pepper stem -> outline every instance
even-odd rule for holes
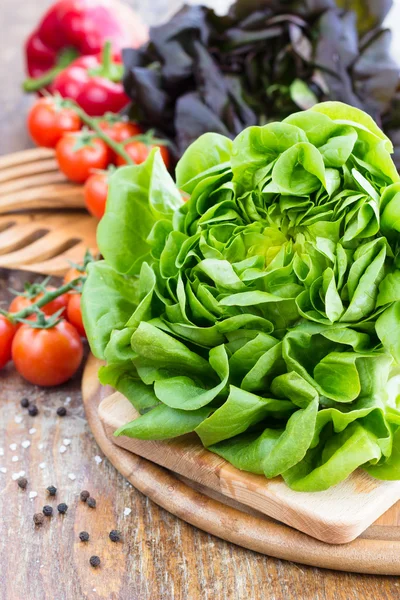
[[[88,72],[90,76],[97,76],[105,78],[113,82],[118,83],[122,80],[123,74],[123,66],[120,64],[113,61],[112,48],[110,40],[107,40],[104,45],[102,50],[101,61],[100,66],[89,69]]]
[[[48,86],[53,82],[57,75],[73,62],[79,55],[78,51],[73,48],[66,48],[60,53],[54,66],[42,75],[38,77],[28,78],[24,81],[23,86],[24,91],[29,93],[39,91]]]

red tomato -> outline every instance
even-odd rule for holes
[[[106,169],[111,160],[110,150],[103,140],[86,133],[67,133],[61,138],[56,147],[56,156],[60,170],[71,180],[78,183],[84,183],[95,168],[101,170]]]
[[[85,183],[84,188],[84,197],[87,210],[98,219],[101,219],[104,214],[108,192],[108,174],[106,173],[96,173],[90,176]]]
[[[131,122],[121,121],[111,122],[113,121],[101,120],[98,124],[101,128],[110,138],[119,143],[125,141],[130,138],[134,136],[144,133],[138,124]]]
[[[73,325],[81,336],[86,337],[86,335],[83,323],[81,309],[81,294],[75,293],[71,294],[67,310],[67,318],[69,322]]]
[[[71,267],[67,272],[65,275],[63,280],[64,284],[67,284],[76,279],[82,276],[86,275],[86,271],[82,269],[82,271],[75,267]]]
[[[9,313],[16,313],[31,305],[42,297],[44,296],[42,292],[33,298],[29,298],[23,295],[17,296],[13,299],[9,307]],[[52,315],[61,309],[66,309],[68,304],[69,298],[68,294],[63,294],[42,307],[41,310],[48,316]],[[56,288],[52,286],[49,286],[45,288],[48,291],[54,291]]]
[[[101,120],[98,124],[101,128],[110,138],[118,143],[123,142],[135,136],[140,135],[143,133],[142,129],[135,123],[123,121],[118,121],[114,122],[105,120]],[[113,150],[111,150],[112,156],[112,162],[116,163],[118,156]]]
[[[169,152],[166,146],[148,145],[143,142],[139,141],[134,141],[125,145],[125,149],[128,154],[131,158],[135,164],[140,164],[144,162],[147,158],[151,150],[155,147],[159,147],[160,151],[166,167],[169,168],[170,163],[170,159]],[[124,158],[117,156],[116,163],[119,167],[120,166],[127,164]]]
[[[14,337],[17,330],[17,326],[10,321],[4,316],[0,314],[0,368],[3,368],[8,362],[11,358],[11,352],[12,342]]]
[[[15,335],[12,345],[12,358],[18,372],[28,381],[33,384],[46,387],[58,385],[67,381],[73,376],[79,367],[83,356],[83,347],[81,339],[75,328],[66,321],[62,320],[56,326],[46,329],[37,329],[26,324],[22,325]]]
[[[62,107],[62,103],[57,99],[46,97],[38,100],[33,106],[28,114],[27,125],[30,135],[34,142],[39,146],[54,148],[65,132],[75,132],[80,130],[81,126],[81,121],[78,115],[71,109]]]

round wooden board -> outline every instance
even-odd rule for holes
[[[97,377],[100,362],[90,355],[83,375],[82,390],[85,409],[90,428],[101,449],[118,471],[140,491],[156,503],[183,520],[213,535],[246,548],[274,557],[313,566],[359,573],[390,575],[400,575],[400,503],[393,507],[357,539],[350,543],[341,545],[328,545],[280,523],[256,513],[246,513],[244,507],[231,503],[214,493],[212,498],[189,482],[180,478],[174,473],[117,446],[108,439],[98,415],[98,405],[111,391],[99,384]]]

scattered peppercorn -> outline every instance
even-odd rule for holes
[[[68,508],[67,504],[63,503],[61,503],[57,506],[57,510],[58,510],[60,514],[65,514],[67,512]]]
[[[92,567],[98,567],[100,564],[100,558],[97,556],[95,555],[90,557],[90,563]]]
[[[121,539],[121,532],[120,532],[117,530],[113,530],[109,533],[109,537],[112,542],[119,542]]]
[[[93,497],[89,497],[86,502],[87,502],[87,505],[91,508],[96,508],[96,501]]]
[[[61,417],[62,417],[66,416],[67,412],[66,408],[64,406],[60,406],[57,410],[57,415]]]
[[[37,416],[39,412],[37,406],[35,405],[29,405],[28,411],[29,415],[33,417]]]
[[[35,524],[36,525],[42,525],[44,521],[44,515],[41,513],[37,513],[33,515],[33,520]]]
[[[51,506],[47,505],[46,504],[43,508],[43,514],[48,517],[51,517],[53,514],[53,508]]]
[[[18,486],[22,489],[26,489],[28,481],[27,480],[25,477],[19,477],[17,481]]]
[[[20,403],[23,408],[28,408],[30,403],[28,398],[24,397],[25,398],[22,398]]]
[[[83,531],[79,533],[79,537],[82,542],[86,542],[89,541],[89,533],[85,531]]]
[[[85,490],[83,490],[82,492],[81,490],[80,497],[81,501],[86,502],[90,496],[90,495],[89,491]]]
[[[47,487],[48,494],[51,496],[55,496],[57,492],[57,488],[55,486],[51,485],[52,486]]]

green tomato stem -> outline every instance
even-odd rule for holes
[[[10,313],[2,310],[1,313],[12,322],[17,322],[21,319],[25,319],[31,315],[37,313],[37,309],[41,308],[45,305],[62,295],[72,290],[76,290],[77,286],[81,284],[85,279],[84,275],[75,279],[68,283],[63,285],[55,290],[46,292],[41,298],[31,305],[16,313]]]
[[[111,139],[101,128],[98,124],[98,119],[90,117],[86,112],[73,101],[67,98],[64,103],[65,107],[71,108],[90,129],[96,132],[97,136],[103,140],[108,146],[123,158],[130,166],[135,164],[129,155],[126,151],[123,145]]]

